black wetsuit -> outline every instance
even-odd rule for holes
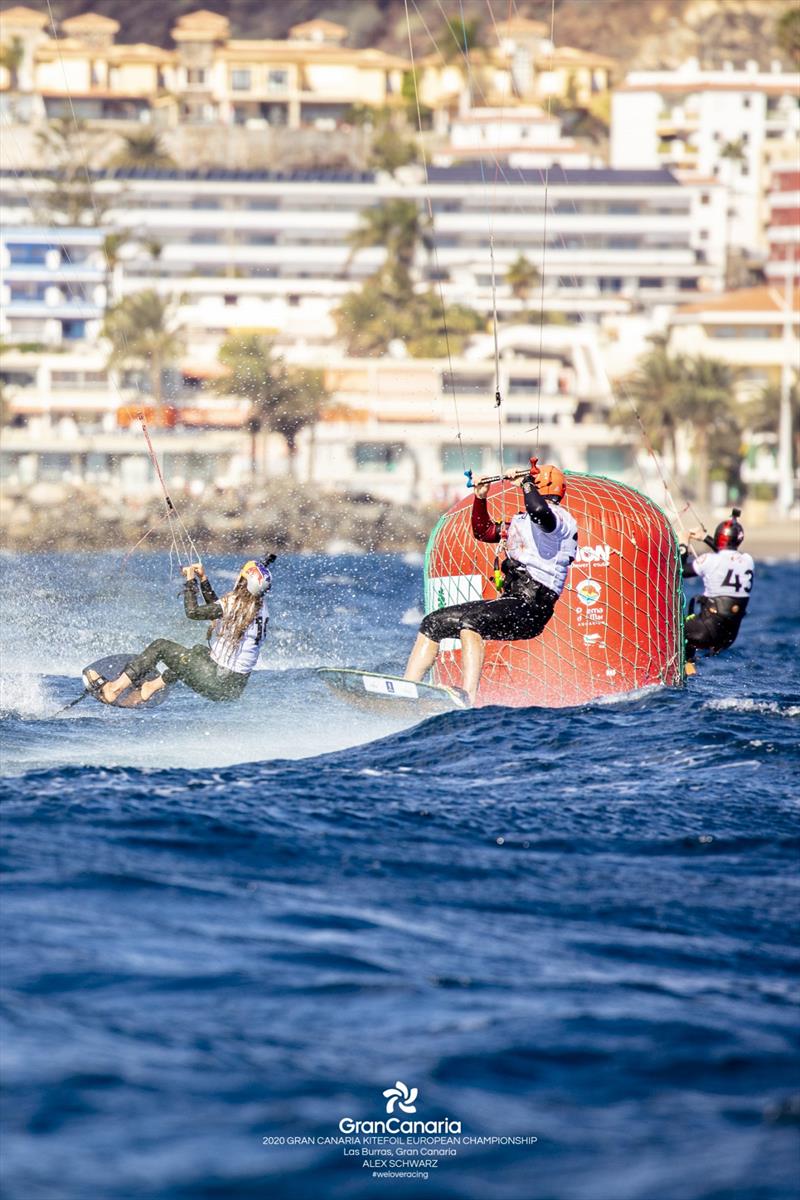
[[[559,594],[531,578],[524,565],[506,557],[502,565],[504,579],[502,596],[495,600],[476,600],[435,610],[426,615],[420,626],[420,632],[437,643],[446,638],[458,638],[463,629],[474,631],[486,640],[512,641],[533,639],[541,633],[553,614]],[[529,478],[523,485],[526,511],[531,520],[547,532],[555,530],[557,523],[555,514]],[[481,541],[496,543],[501,539],[501,525],[489,518],[487,500],[475,497],[473,501],[472,528],[474,536]]]
[[[694,662],[698,651],[702,650],[712,657],[731,647],[735,642],[748,605],[748,597],[714,596],[700,595],[691,599],[685,623],[685,650],[687,662]],[[694,567],[694,559],[689,549],[682,546],[682,565],[684,577],[698,577]],[[715,551],[713,540],[705,539],[711,551]]]
[[[162,673],[165,683],[170,684],[179,681],[206,698],[215,701],[232,700],[240,697],[250,675],[232,671],[217,664],[211,657],[209,647],[202,643],[189,648],[167,639],[157,639],[151,643],[125,667],[125,672],[137,686],[156,669],[158,663],[164,663],[167,669]],[[184,586],[184,605],[186,616],[193,620],[216,620],[223,615],[222,605],[208,580],[199,581],[204,604],[198,604],[198,588],[196,580],[187,580]]]

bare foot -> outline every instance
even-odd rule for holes
[[[117,686],[118,681],[103,681],[99,673],[92,669],[84,671],[84,678],[92,694],[103,703],[113,704],[125,688]],[[98,685],[102,682],[102,687]]]

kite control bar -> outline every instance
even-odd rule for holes
[[[538,469],[538,458],[531,457],[529,468],[522,469],[502,475],[484,476],[479,479],[477,483],[489,483],[507,481],[512,481],[530,474],[535,474]],[[464,472],[467,481],[466,486],[469,489],[476,486],[473,476],[473,471],[470,469]]]

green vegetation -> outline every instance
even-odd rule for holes
[[[154,132],[142,131],[123,136],[123,144],[109,160],[108,164],[109,168],[137,168],[166,169],[175,167],[175,161],[165,149],[159,134]]]
[[[484,326],[483,318],[465,306],[451,305],[444,311],[439,293],[436,289],[417,290],[414,279],[414,266],[419,246],[423,245],[429,252],[433,246],[432,235],[428,221],[413,201],[394,200],[362,212],[362,223],[351,237],[351,251],[348,267],[359,251],[373,247],[385,247],[386,255],[382,266],[355,291],[346,296],[334,314],[339,332],[350,354],[364,356],[383,354],[395,339],[403,342],[409,354],[415,357],[441,357],[448,352],[458,353],[470,335]]]
[[[0,66],[6,69],[9,73],[9,91],[18,91],[19,83],[18,72],[25,56],[24,46],[20,38],[15,36],[10,43],[0,44]]]
[[[126,296],[107,312],[102,332],[112,346],[108,365],[121,368],[136,367],[143,368],[148,374],[152,396],[158,405],[163,405],[163,371],[175,361],[182,349],[182,338],[175,324],[174,304],[171,300],[161,297],[155,290],[149,289]]]
[[[229,336],[220,348],[219,361],[227,370],[217,384],[217,390],[224,394],[241,396],[250,402],[249,431],[251,435],[251,465],[255,474],[257,435],[265,428],[281,435],[286,440],[292,476],[294,472],[298,435],[303,428],[316,425],[328,396],[321,371],[289,366],[274,352],[273,343],[267,338],[257,333],[237,333]]]
[[[514,297],[524,301],[528,299],[532,291],[540,281],[540,274],[536,266],[527,259],[524,254],[520,253],[507,269],[505,275],[505,281],[509,286]]]
[[[94,189],[87,164],[87,129],[86,122],[65,117],[48,121],[36,134],[42,161],[49,163],[52,174],[45,182],[45,188],[30,199],[38,222],[59,226],[101,225],[112,201]]]
[[[795,6],[785,10],[779,18],[776,25],[776,39],[779,49],[788,54],[795,66],[800,66],[800,7]]]
[[[738,478],[741,461],[741,428],[733,397],[735,374],[729,366],[721,361],[700,356],[693,358],[670,354],[663,339],[654,339],[653,349],[642,356],[636,370],[624,383],[624,387],[640,418],[646,443],[665,455],[670,473],[677,476],[677,440],[679,431],[691,436],[695,468],[696,493],[700,503],[707,503],[711,475],[734,483]],[[615,423],[630,426],[636,418],[622,402],[614,417]]]

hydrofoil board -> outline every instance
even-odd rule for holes
[[[107,656],[89,664],[82,670],[82,678],[85,687],[92,697],[100,703],[108,704],[110,702],[103,701],[92,689],[87,673],[91,671],[107,680],[115,680],[136,654],[132,652],[127,654],[119,654]],[[145,702],[137,701],[137,689],[129,688],[122,692],[118,698],[108,705],[119,708],[151,708],[160,704],[168,697],[169,687],[160,690]],[[159,673],[154,670],[145,677],[149,680],[155,679]]]
[[[320,668],[316,672],[328,686],[341,698],[363,709],[384,712],[388,710],[412,712],[428,715],[469,707],[465,697],[454,688],[415,682],[391,675],[365,671],[354,668]]]

